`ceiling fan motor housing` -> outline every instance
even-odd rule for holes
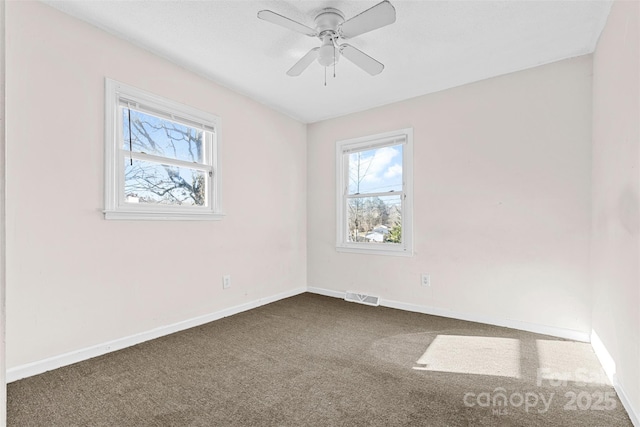
[[[316,30],[320,38],[323,34],[323,32],[330,31],[337,34],[337,27],[345,21],[344,16],[340,10],[333,8],[325,8],[315,17]]]

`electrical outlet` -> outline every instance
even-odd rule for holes
[[[230,287],[231,285],[231,276],[229,275],[224,275],[223,278],[223,289],[226,289]]]
[[[430,278],[429,274],[427,274],[423,273],[421,276],[421,285],[424,287],[430,287]]]

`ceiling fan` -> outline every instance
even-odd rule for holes
[[[346,43],[339,44],[338,39],[350,39],[357,36],[393,23],[396,19],[395,9],[389,1],[385,0],[346,21],[342,12],[335,8],[324,8],[315,18],[315,27],[312,28],[270,10],[263,10],[257,13],[259,18],[305,35],[319,38],[322,43],[320,47],[313,48],[287,71],[288,76],[298,76],[315,60],[326,69],[326,67],[335,66],[341,55],[372,76],[379,74],[384,69],[384,65],[358,49]]]

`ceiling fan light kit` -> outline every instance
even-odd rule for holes
[[[340,54],[340,50],[336,48],[334,39],[331,35],[327,35],[323,37],[322,46],[318,49],[317,54],[317,59],[321,66],[328,67],[336,64]]]
[[[379,74],[384,69],[384,65],[358,49],[346,43],[339,44],[338,39],[348,39],[385,26],[395,22],[396,18],[395,8],[386,0],[345,21],[344,14],[336,8],[325,8],[314,18],[315,28],[310,27],[269,10],[262,10],[256,15],[261,19],[311,37],[317,37],[321,42],[321,46],[312,49],[299,60],[287,71],[287,75],[294,77],[299,75],[316,60],[325,70],[325,86],[326,84],[326,68],[334,66],[342,56],[372,76]]]

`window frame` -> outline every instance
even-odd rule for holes
[[[336,251],[341,252],[379,255],[402,256],[413,256],[413,128],[405,128],[397,130],[363,137],[337,141],[336,146]],[[402,174],[403,186],[401,194],[401,210],[402,244],[384,244],[368,242],[348,242],[348,223],[347,202],[349,194],[349,177],[348,156],[354,152],[376,149],[399,144],[403,143],[402,158]],[[397,191],[386,193],[365,193],[378,196],[385,195],[398,195]]]
[[[221,204],[220,147],[220,118],[214,115],[180,103],[161,97],[111,79],[105,78],[105,204],[104,213],[105,219],[128,220],[218,220],[224,217]],[[176,206],[157,204],[138,204],[126,202],[124,188],[124,160],[130,158],[149,161],[205,172],[208,206]],[[193,163],[188,161],[146,153],[132,152],[123,148],[122,131],[123,121],[120,117],[120,107],[123,102],[129,103],[137,111],[169,120],[193,128],[203,128],[205,137],[203,163]]]

